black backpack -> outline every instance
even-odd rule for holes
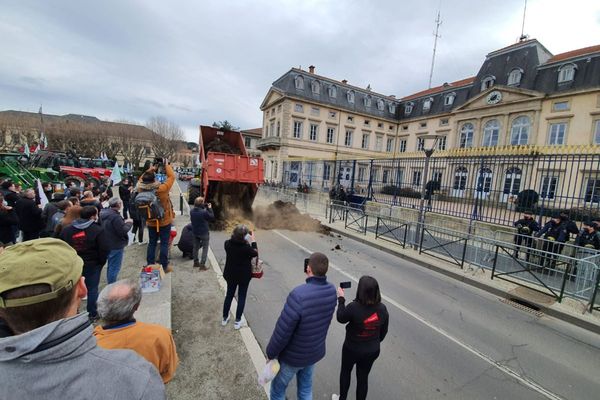
[[[150,190],[137,193],[133,201],[140,220],[147,221],[158,221],[164,217],[165,213],[164,209],[156,193],[156,190]]]

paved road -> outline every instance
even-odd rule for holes
[[[375,276],[380,283],[391,318],[389,334],[382,346],[382,354],[375,364],[370,377],[369,398],[374,399],[586,399],[597,398],[600,388],[597,374],[600,369],[600,336],[547,317],[540,318],[502,303],[496,297],[347,238],[329,237],[312,233],[281,231],[262,231],[257,234],[260,253],[266,264],[265,276],[251,284],[245,315],[264,351],[288,292],[303,280],[303,260],[310,251],[321,251],[328,255],[332,264],[328,279],[335,283],[368,274]],[[342,325],[334,321],[331,326],[327,344],[327,357],[317,365],[314,388],[315,399],[329,399],[332,393],[338,393],[339,369],[344,330]],[[222,244],[227,236],[224,232],[213,232],[211,238],[211,247],[222,266],[225,256]],[[355,281],[347,297],[352,299],[356,285]],[[331,251],[337,243],[343,249]],[[290,399],[295,398],[295,393],[289,390]]]

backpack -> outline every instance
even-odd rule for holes
[[[164,217],[165,213],[164,209],[157,195],[155,190],[146,191],[140,192],[135,196],[134,203],[140,220],[147,221],[157,221],[157,229],[158,227],[158,221]]]

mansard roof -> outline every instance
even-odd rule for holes
[[[600,45],[594,45],[596,46],[591,46],[570,51],[558,54],[550,58],[547,63],[548,64],[561,61],[566,61],[566,60],[586,55],[590,55],[594,53],[600,53]]]
[[[401,98],[401,101],[408,101],[414,99],[431,95],[446,91],[450,91],[454,89],[463,87],[472,84],[476,77],[470,77],[464,79],[449,83],[445,83],[442,85],[421,91],[405,97]]]
[[[273,88],[283,94],[305,100],[322,104],[326,106],[329,105],[352,112],[365,114],[380,118],[393,119],[397,119],[399,104],[399,100],[392,96],[388,96],[366,89],[351,85],[299,69],[292,68],[272,84]],[[304,84],[303,88],[297,88],[295,84],[295,79],[300,76],[304,80]],[[312,83],[317,82],[320,86],[319,93],[314,93],[312,89]],[[331,87],[335,87],[336,94],[335,97],[331,96],[327,90]],[[350,103],[348,93],[350,92],[354,94],[354,101]],[[383,110],[378,109],[378,101],[383,101]],[[394,113],[390,108],[390,104],[394,105]],[[370,106],[367,105],[366,99],[370,99]]]

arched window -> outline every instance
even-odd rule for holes
[[[391,114],[395,114],[396,112],[396,104],[394,103],[389,103],[388,109],[389,107],[389,111]]]
[[[481,91],[485,91],[486,90],[494,85],[496,79],[495,76],[493,76],[489,75],[491,76],[487,76],[481,80]]]
[[[517,86],[519,85],[523,74],[523,70],[519,68],[515,68],[510,71],[510,72],[508,76],[508,80],[507,85]]]
[[[377,108],[379,111],[383,111],[384,109],[384,101],[382,99],[378,99],[376,105],[377,103]]]
[[[365,107],[371,107],[372,99],[373,98],[369,95],[367,95],[364,99],[364,103]]]
[[[331,85],[330,87],[329,85],[328,91],[329,97],[334,98],[336,98],[337,94],[337,87],[335,85]]]
[[[404,111],[405,115],[410,115],[412,112],[414,105],[414,103],[412,102],[408,102],[405,104],[405,108]]]
[[[476,191],[478,192],[478,196],[484,198],[488,197],[491,190],[492,182],[492,178],[493,174],[491,168],[485,167],[480,169],[477,179],[477,184]]]
[[[575,74],[577,68],[575,64],[569,63],[570,64],[565,64],[559,67],[558,70],[558,83],[568,82],[574,80]]]
[[[452,93],[447,94],[444,99],[444,105],[446,106],[450,106],[453,104],[456,97],[456,93],[454,92],[450,92]]]
[[[304,88],[304,78],[300,75],[299,75],[295,77],[295,88],[298,89],[303,90]]]
[[[515,119],[512,124],[511,131],[511,145],[525,145],[528,143],[528,139],[530,127],[530,118],[526,116],[522,116]]]
[[[311,87],[312,93],[316,94],[320,94],[320,85],[319,81],[314,81],[311,83]]]
[[[459,147],[462,148],[469,148],[473,146],[474,126],[470,123],[466,123],[462,126],[460,134],[460,140]]]
[[[484,125],[483,136],[482,146],[488,147],[493,146],[497,146],[499,137],[500,125],[498,120],[494,119],[489,121]]]
[[[354,103],[355,99],[355,95],[354,91],[350,90],[347,94],[347,101],[350,103]]]
[[[456,168],[455,172],[454,177],[453,189],[456,191],[464,191],[466,188],[468,173],[468,171],[466,167],[462,166]]]

